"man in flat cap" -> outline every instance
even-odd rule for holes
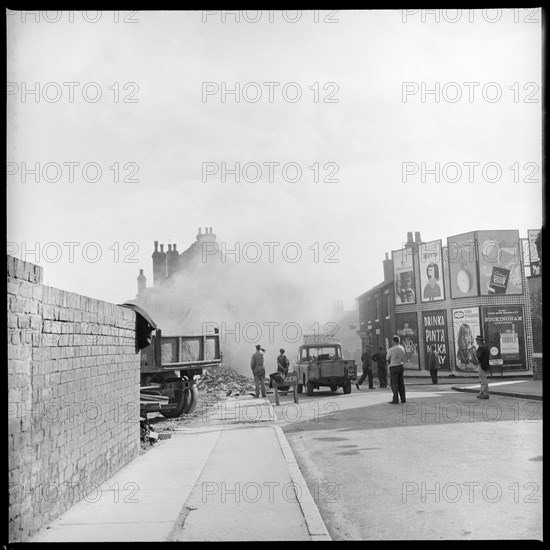
[[[478,369],[480,384],[480,392],[476,397],[480,399],[489,399],[489,393],[487,373],[490,369],[489,360],[489,354],[490,354],[488,346],[485,344],[482,336],[479,335],[475,337],[477,346],[476,355],[478,359]]]
[[[281,348],[280,350],[280,354],[277,358],[277,369],[284,379],[289,370],[289,361],[285,353],[285,349]],[[278,388],[281,392],[288,392],[290,386],[282,386]]]
[[[262,397],[266,398],[265,377],[264,356],[262,352],[265,351],[260,345],[256,345],[256,352],[252,355],[251,362],[251,369],[254,377],[255,387],[255,398],[259,398],[260,388]]]

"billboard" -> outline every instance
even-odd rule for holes
[[[476,335],[482,335],[480,325],[480,316],[478,307],[471,307],[467,308],[458,308],[452,310],[453,327],[457,370],[462,371],[478,371],[478,362],[476,354],[477,347],[475,339]]]
[[[478,231],[477,234],[480,290],[481,295],[514,295],[523,293],[522,276],[521,272],[522,268],[519,234],[518,230],[496,230],[492,231]]]
[[[421,300],[423,302],[440,301],[445,299],[443,279],[442,245],[440,239],[426,243],[419,244],[419,261]]]
[[[447,322],[445,310],[434,310],[432,311],[422,313],[424,347],[426,358],[430,350],[433,343],[439,358],[439,369],[450,370],[450,361],[448,352],[449,348],[447,334]],[[427,370],[427,365],[424,366]]]
[[[419,369],[418,336],[417,313],[402,313],[400,314],[396,314],[396,327],[397,335],[400,337],[401,343],[405,350],[405,356],[404,368],[415,369]]]
[[[392,251],[392,257],[394,273],[395,289],[395,297],[396,305],[416,303],[415,282],[412,250],[403,249],[402,250]]]
[[[477,259],[475,235],[474,232],[471,232],[447,238],[447,256],[448,256],[451,297],[456,298],[478,296],[479,292],[477,276]]]
[[[538,237],[540,233],[540,230],[528,230],[529,253],[530,259],[531,276],[541,276],[541,263],[540,258],[536,244]]]
[[[490,351],[490,365],[521,369],[526,368],[523,307],[519,305],[505,305],[503,306],[490,306],[482,307],[482,313],[485,339]]]

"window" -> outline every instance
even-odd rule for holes
[[[375,320],[378,321],[380,317],[379,312],[380,314],[380,300],[378,294],[375,298]]]
[[[389,291],[386,291],[385,297],[386,307],[386,318],[389,319],[390,317],[390,298]]]

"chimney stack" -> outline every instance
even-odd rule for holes
[[[422,243],[421,236],[420,237],[420,232],[416,231],[415,234],[415,242],[419,244]]]
[[[383,261],[383,263],[384,283],[388,283],[392,281],[393,279],[393,262],[391,258],[389,258],[389,256],[387,252],[385,254],[385,258]]]
[[[139,276],[137,277],[138,287],[138,292],[137,296],[139,297],[142,292],[146,289],[146,282],[147,280],[143,273],[143,269],[140,269]]]
[[[169,243],[166,261],[167,269],[167,277],[170,277],[174,273],[178,271],[179,254],[176,249],[176,244],[170,245]]]
[[[155,249],[152,255],[153,263],[153,276],[154,286],[157,286],[163,282],[166,278],[166,254],[163,249],[165,245],[161,244],[160,247],[160,252],[158,249],[158,241],[154,241]]]

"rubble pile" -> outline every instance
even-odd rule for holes
[[[253,380],[238,373],[230,367],[223,365],[206,369],[197,384],[197,388],[202,402],[204,395],[210,402],[210,396],[216,400],[221,400],[229,396],[236,396],[248,394],[254,391],[254,385]]]

